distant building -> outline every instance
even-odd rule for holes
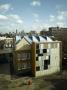
[[[58,40],[62,41],[63,48],[62,46],[63,50],[63,53],[67,53],[67,28],[54,27],[50,27],[49,29],[49,33],[50,32],[52,36],[54,36],[56,40]]]
[[[51,33],[48,31],[46,31],[42,30],[41,32],[40,30],[40,35],[51,36]]]
[[[37,35],[37,32],[35,31],[31,31],[27,34],[30,35]]]
[[[14,39],[13,38],[1,37],[0,38],[0,54],[7,53],[12,53],[13,47],[14,49]]]

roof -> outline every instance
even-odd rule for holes
[[[0,40],[12,40],[13,38],[4,37],[0,37]]]
[[[41,42],[52,42],[53,40],[47,36],[35,35],[37,36],[32,35],[28,36],[29,35],[25,36],[24,35],[25,40],[26,40],[31,44],[33,42],[38,42],[36,43]]]
[[[5,37],[0,37],[0,40],[5,40],[7,38]]]
[[[16,36],[16,43],[17,43],[21,40],[21,36]]]

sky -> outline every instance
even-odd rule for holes
[[[57,26],[62,27],[66,27],[67,25],[67,0],[0,0],[0,32],[15,32],[17,28],[18,32],[19,31],[25,30],[23,31],[28,32],[32,30],[36,30],[38,32],[44,28],[47,29],[48,27]]]

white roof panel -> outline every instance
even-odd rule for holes
[[[47,37],[47,42],[52,42],[53,40],[51,38]]]
[[[16,41],[17,43],[20,39],[21,41],[21,36],[16,36]]]
[[[37,38],[34,36],[32,36],[33,43],[34,42],[39,42]]]
[[[31,44],[33,42],[38,42],[36,43],[41,42],[51,42],[54,41],[50,38],[46,36],[39,36],[41,35],[37,36],[39,35],[35,36],[31,35],[33,36],[24,36],[25,39]]]
[[[41,36],[39,36],[40,40],[40,42],[46,42],[46,39]]]
[[[30,43],[32,43],[32,41],[28,36],[24,36],[25,39]]]

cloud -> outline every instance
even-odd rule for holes
[[[33,0],[31,4],[33,6],[40,6],[41,4],[41,2],[37,0]]]
[[[15,14],[12,14],[10,15],[9,16],[14,19],[19,19],[20,18],[19,15]]]
[[[65,25],[65,23],[63,23],[67,21],[65,21],[67,18],[67,11],[61,10],[60,6],[57,6],[58,10],[55,15],[50,15],[49,18],[50,16],[49,21],[53,21],[55,22],[49,24],[53,24],[50,26],[55,26],[56,25],[60,27],[66,26]]]
[[[1,5],[0,6],[0,11],[4,11],[5,12],[9,10],[11,6],[9,5],[11,4],[3,4]]]
[[[67,11],[59,11],[58,13],[61,15],[66,16],[67,16]]]
[[[7,18],[9,22],[14,22],[20,24],[24,23],[23,22],[23,21],[19,15],[15,14],[7,15],[8,16],[0,14],[0,20],[7,20]]]
[[[57,24],[56,22],[57,26],[62,27],[64,26],[64,23],[62,22],[57,22]]]
[[[20,17],[20,16],[16,14],[12,14],[8,16],[15,21],[17,22],[15,23],[22,24],[23,22],[23,21]]]
[[[22,24],[24,22],[21,20],[17,20],[17,23]]]
[[[47,31],[48,27],[50,27],[49,23],[43,23],[40,25],[42,31],[42,29],[46,29]]]
[[[61,11],[59,10],[58,12],[57,19],[61,21],[62,20],[64,20],[67,16],[67,11]]]
[[[62,20],[64,20],[64,16],[62,14],[58,16],[57,15],[57,19],[61,21]]]
[[[33,13],[34,21],[36,23],[37,23],[41,20],[39,18],[39,14],[35,13]]]
[[[40,16],[36,13],[33,13],[33,15],[36,19],[37,18]]]
[[[3,32],[7,31],[6,32],[14,30],[16,30],[16,28],[20,30],[21,28],[22,30],[23,21],[19,15],[15,14],[9,14],[11,15],[7,14],[9,15],[4,15],[0,14],[0,30]]]
[[[37,32],[41,31],[43,29],[48,30],[48,27],[51,26],[47,23],[33,23],[31,29],[32,30],[37,30]]]
[[[0,20],[7,20],[9,18],[7,16],[3,15],[0,14]]]
[[[57,20],[61,21],[65,19],[67,15],[67,11],[64,10],[62,5],[56,5],[57,13]]]
[[[49,21],[51,22],[55,21],[53,22],[58,22],[56,21],[60,22],[64,21],[67,17],[67,11],[60,11],[60,10],[55,14],[57,15],[50,15],[49,17]]]
[[[59,4],[57,6],[56,4],[56,8],[57,12],[58,10],[62,10],[63,9],[63,5]]]
[[[49,18],[51,19],[49,19],[51,22],[55,20],[55,16],[54,15],[50,15]]]
[[[63,5],[56,5],[56,14],[48,16],[50,17],[49,21],[53,21],[55,22],[51,23],[52,25],[50,26],[55,26],[56,25],[60,27],[61,27],[65,26],[65,22],[64,24],[65,19],[67,19],[67,10],[66,12],[63,8]]]
[[[35,18],[37,19],[33,20],[37,23],[39,22],[39,19]]]

